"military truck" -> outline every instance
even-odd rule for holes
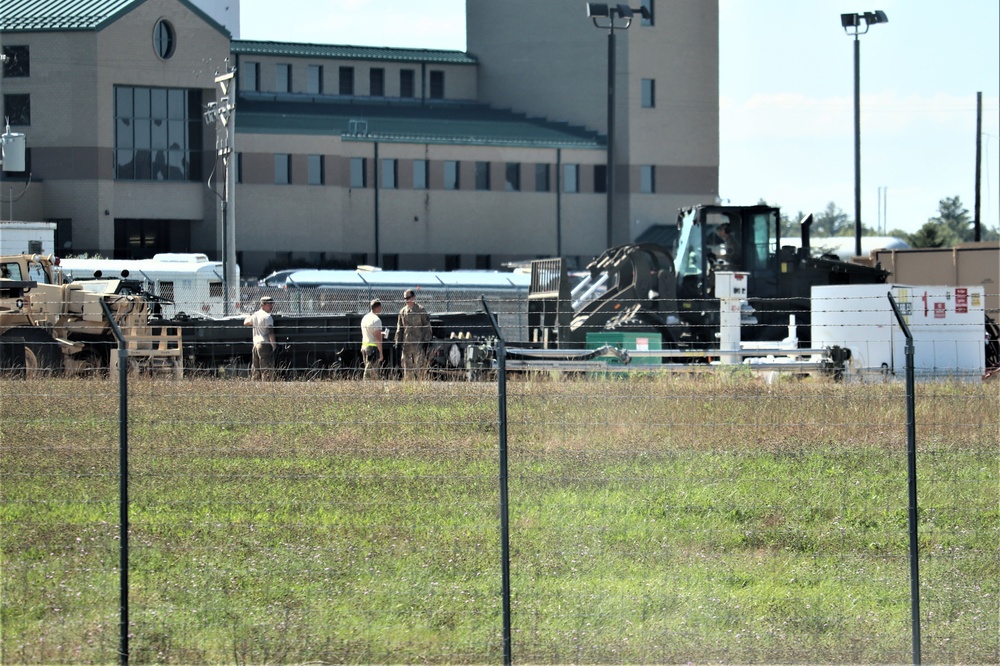
[[[102,302],[108,306],[116,323],[134,339],[149,343],[149,302],[139,294],[125,292],[117,280],[81,282],[65,282],[52,256],[21,254],[0,256],[0,367],[36,374],[85,374],[106,370],[110,365],[111,350],[118,346]]]

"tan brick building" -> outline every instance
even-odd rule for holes
[[[229,202],[236,219],[236,246],[244,277],[283,265],[367,263],[402,269],[498,268],[503,261],[561,254],[583,262],[606,248],[606,30],[595,29],[576,0],[467,1],[468,52],[231,40],[229,32],[189,0],[61,0],[40,17],[29,0],[7,0],[0,21],[0,43],[6,56],[2,89],[5,114],[12,116],[11,131],[26,134],[29,162],[24,173],[4,173],[0,188],[16,219],[57,220],[62,252],[127,257],[166,251],[199,251],[220,257],[220,162],[216,164],[216,125],[202,117],[207,104],[216,100],[215,75],[235,65],[239,90],[235,112],[236,188]],[[657,225],[673,224],[678,206],[715,200],[718,180],[718,13],[716,1],[685,0],[663,5],[664,19],[618,31],[615,242],[630,242]],[[546,16],[522,20],[529,10]]]

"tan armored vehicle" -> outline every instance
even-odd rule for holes
[[[98,280],[65,283],[53,257],[23,254],[0,256],[0,367],[16,370],[24,369],[31,374],[87,374],[107,369],[117,343],[101,301],[108,305],[116,323],[126,335],[144,339],[149,333],[149,308],[146,300],[140,295],[120,293],[119,280]]]

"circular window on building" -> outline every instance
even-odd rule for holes
[[[155,25],[153,35],[153,43],[156,54],[162,59],[168,59],[173,55],[175,48],[175,32],[173,27],[166,19],[159,19]]]

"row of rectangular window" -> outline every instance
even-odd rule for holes
[[[324,73],[324,65],[307,65],[306,93],[315,95],[328,94]],[[356,95],[355,74],[355,66],[340,66],[338,70],[337,95],[352,96]],[[246,91],[260,92],[260,62],[248,62],[242,65],[243,71],[242,88]],[[372,66],[369,70],[369,97],[386,97],[386,69]],[[416,73],[414,69],[401,69],[399,73],[399,83],[398,98],[416,98]],[[292,93],[292,64],[278,63],[275,67],[275,92]],[[445,72],[441,70],[430,70],[428,94],[430,99],[445,99]]]
[[[350,159],[350,175],[349,184],[351,188],[368,188],[368,158],[355,157]],[[380,186],[384,189],[399,189],[399,159],[381,159]],[[325,185],[325,157],[321,155],[307,155],[307,184],[312,185]],[[413,163],[412,190],[429,190],[430,176],[430,164],[428,160],[416,159]],[[492,189],[492,162],[476,161],[474,170],[475,190],[488,191]],[[460,190],[460,161],[446,160],[443,164],[443,190]],[[564,164],[563,169],[562,191],[568,193],[581,192],[579,164]],[[522,163],[506,163],[504,169],[504,191],[521,191]],[[291,184],[291,154],[275,154],[275,184]],[[550,164],[535,163],[534,168],[535,192],[550,192]],[[655,165],[642,165],[640,169],[640,193],[655,193]],[[606,193],[607,173],[606,165],[593,165],[593,184],[595,193]],[[240,158],[238,169],[243,165]],[[242,172],[238,177],[242,183]]]

